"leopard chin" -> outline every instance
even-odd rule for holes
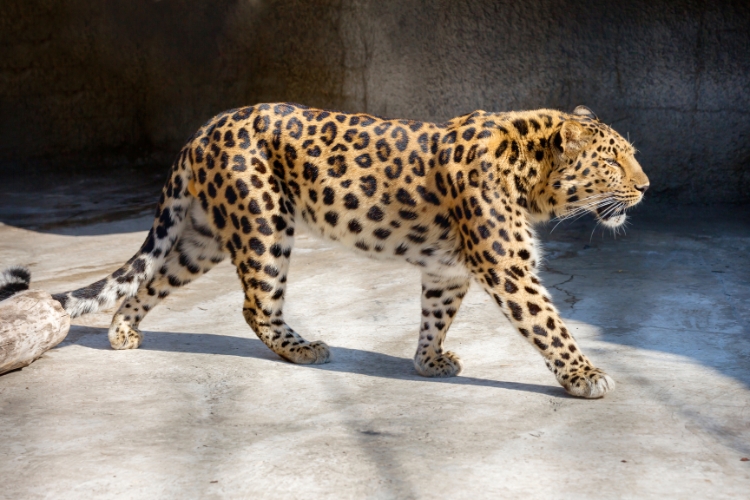
[[[621,214],[614,215],[610,217],[604,218],[599,217],[599,221],[605,226],[614,229],[621,227],[626,222],[627,216],[625,213],[619,213]]]

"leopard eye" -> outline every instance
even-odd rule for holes
[[[622,167],[616,160],[609,158],[604,160],[606,161],[605,162],[610,165],[616,167],[622,168]]]

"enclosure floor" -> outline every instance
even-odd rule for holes
[[[542,276],[565,320],[588,356],[617,380],[617,391],[598,401],[567,397],[535,351],[517,334],[489,298],[474,284],[448,335],[447,348],[461,355],[465,368],[460,377],[434,380],[416,376],[412,364],[420,318],[420,284],[417,269],[365,259],[302,233],[293,252],[286,306],[287,321],[309,340],[324,340],[332,347],[333,361],[323,366],[296,366],[280,360],[257,339],[241,317],[242,294],[234,270],[226,263],[168,298],[144,320],[145,345],[133,351],[111,351],[106,334],[112,310],[76,319],[66,340],[27,368],[0,376],[0,498],[236,498],[269,499],[292,498],[520,498],[747,498],[750,486],[750,445],[750,223],[747,209],[682,210],[647,206],[635,214],[626,237],[591,231],[591,221],[540,229],[547,253]],[[35,288],[58,292],[89,283],[114,270],[138,249],[150,221],[141,217],[82,226],[40,223],[35,230],[0,224],[0,265],[27,264],[32,268]]]

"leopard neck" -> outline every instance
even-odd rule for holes
[[[499,114],[494,117],[497,133],[493,135],[489,145],[489,154],[494,154],[498,178],[498,183],[502,185],[503,190],[516,204],[525,209],[533,220],[548,220],[551,210],[545,196],[549,191],[548,183],[559,154],[559,132],[563,122],[567,119],[567,115],[554,110],[542,109],[528,112],[515,112]]]

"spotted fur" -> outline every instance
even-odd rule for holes
[[[108,334],[114,349],[137,348],[141,343],[140,320],[171,291],[197,278],[228,256],[236,268],[246,295],[242,315],[261,340],[279,356],[296,363],[323,363],[329,360],[329,348],[322,342],[307,342],[285,322],[282,309],[295,230],[302,223],[315,233],[372,257],[404,260],[422,270],[421,324],[414,362],[417,371],[424,376],[452,376],[461,372],[460,358],[443,348],[444,339],[472,278],[482,286],[519,332],[539,352],[564,389],[576,396],[597,398],[614,389],[614,382],[583,354],[552,303],[536,272],[540,256],[532,223],[589,212],[613,229],[625,223],[625,210],[639,202],[649,184],[629,143],[583,106],[570,114],[552,110],[502,113],[475,112],[438,124],[318,110],[286,102],[232,110],[214,117],[197,132],[180,152],[161,197],[153,226],[139,252],[112,275],[85,288],[54,295],[73,316],[97,310],[125,296]]]

